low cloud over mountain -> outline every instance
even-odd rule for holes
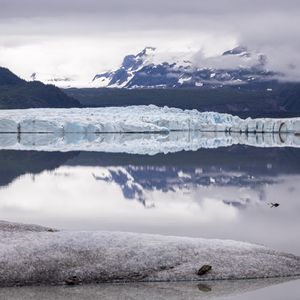
[[[129,55],[125,56],[120,67],[116,70],[102,73],[96,75],[93,80],[93,85],[101,87],[136,88],[168,88],[191,87],[199,87],[208,86],[214,88],[227,85],[245,84],[251,82],[255,82],[268,81],[277,78],[283,77],[284,75],[268,70],[267,57],[263,54],[256,52],[251,52],[245,47],[237,47],[230,50],[226,51],[221,55],[212,57],[205,57],[202,52],[190,53],[177,53],[177,55],[167,55],[152,47],[148,47],[135,55]]]
[[[198,52],[197,59],[200,67],[208,66],[219,69],[235,63],[234,59],[220,60],[214,58],[228,49],[241,45],[246,45],[251,49],[256,49],[268,57],[268,69],[285,75],[284,79],[290,81],[300,81],[300,29],[299,22],[300,2],[296,0],[281,1],[277,0],[235,0],[221,1],[217,0],[205,1],[194,0],[180,1],[167,0],[163,1],[113,0],[108,1],[84,0],[45,1],[37,0],[0,0],[0,64],[14,70],[24,78],[29,79],[32,73],[49,74],[49,78],[56,79],[71,78],[78,85],[85,86],[97,72],[118,68],[122,58],[129,53],[136,53],[146,45],[153,45],[167,52]],[[212,57],[207,62],[206,57]]]

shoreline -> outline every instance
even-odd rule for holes
[[[74,276],[82,283],[125,282],[180,282],[197,281],[208,282],[218,280],[227,280],[269,278],[286,278],[300,275],[300,257],[272,250],[262,246],[247,243],[228,240],[205,239],[118,232],[61,231],[39,226],[5,222],[0,222],[0,286],[37,285],[61,285]],[[207,264],[212,265],[212,270],[201,276],[197,275],[197,271],[202,266]]]

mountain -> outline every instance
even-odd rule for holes
[[[0,67],[0,87],[7,86],[11,86],[21,84],[26,82],[20,78],[16,75],[7,69],[5,68]]]
[[[94,86],[102,87],[121,88],[180,88],[203,87],[217,88],[226,85],[237,85],[272,80],[277,74],[266,69],[267,57],[261,53],[255,52],[249,52],[246,47],[240,46],[225,52],[220,56],[209,58],[199,57],[195,54],[189,56],[185,55],[174,55],[167,58],[155,48],[151,47],[147,47],[142,51],[135,55],[129,55],[125,56],[119,69],[103,73],[97,74],[93,80]]]
[[[281,118],[288,117],[300,117],[300,83],[287,83],[276,81],[266,81],[246,84],[234,85],[227,85],[220,88],[211,88],[207,86],[200,88],[142,88],[137,89],[115,88],[89,88],[81,89],[75,88],[63,90],[66,94],[79,100],[83,106],[101,107],[112,106],[144,105],[153,104],[161,107],[166,106],[184,109],[196,109],[200,111],[213,111],[221,113],[228,113],[245,118],[250,117],[254,118],[263,117]]]
[[[46,85],[38,81],[34,81],[28,82],[20,78],[9,70],[5,68],[0,67],[0,109],[26,108],[47,107],[57,108],[64,107],[79,107],[80,103],[73,98],[67,95],[62,91],[58,88],[53,85]]]

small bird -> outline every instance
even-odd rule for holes
[[[278,203],[271,203],[269,204],[271,208],[275,207],[275,208],[279,207],[280,204]]]

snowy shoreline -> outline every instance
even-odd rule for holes
[[[119,232],[55,231],[45,227],[12,223],[0,221],[0,286],[29,285],[59,285],[64,284],[66,279],[76,276],[84,283],[117,282],[131,282],[178,281],[199,281],[279,277],[300,276],[300,257],[290,254],[275,251],[262,246],[236,241],[177,237]],[[197,275],[197,271],[204,264],[212,265],[212,270],[201,276]]]
[[[0,132],[3,133],[109,133],[145,133],[179,131],[227,132],[264,133],[272,133],[276,132],[285,133],[300,133],[300,118],[276,119],[267,118],[253,119],[250,118],[244,119],[229,114],[210,112],[200,112],[196,110],[184,110],[176,108],[150,106],[107,107],[103,108],[82,108],[60,109],[34,109],[12,110],[0,110]]]

